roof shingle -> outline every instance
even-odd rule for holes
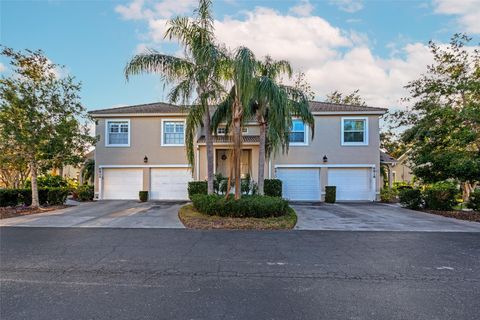
[[[189,108],[161,102],[156,103],[144,104],[111,108],[107,109],[93,110],[89,112],[92,115],[124,114],[146,114],[169,113],[187,113],[188,109]],[[312,112],[386,112],[388,109],[372,107],[349,105],[314,101],[310,101],[310,108]]]

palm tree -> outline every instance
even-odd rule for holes
[[[232,134],[232,171],[229,176],[227,190],[227,197],[230,190],[230,183],[233,175],[235,183],[235,199],[240,199],[241,195],[241,163],[242,141],[242,128],[245,122],[251,118],[251,110],[250,105],[254,95],[255,83],[257,79],[255,75],[257,68],[257,62],[252,51],[245,47],[239,47],[226,63],[223,69],[224,76],[232,85],[228,95],[218,106],[212,120],[214,131],[222,121],[226,121]]]
[[[213,18],[211,14],[211,0],[200,0],[198,9],[194,10],[196,15],[193,20],[186,17],[178,17],[169,21],[169,26],[164,37],[171,39],[176,38],[184,48],[185,57],[183,58],[163,54],[153,50],[134,56],[125,69],[125,75],[128,81],[128,76],[143,73],[159,73],[166,83],[175,83],[169,94],[169,100],[173,103],[181,102],[183,105],[187,105],[191,97],[196,93],[196,99],[194,103],[189,109],[186,124],[185,140],[187,149],[187,157],[193,172],[195,163],[194,158],[194,140],[196,131],[203,123],[205,134],[207,157],[208,193],[214,193],[213,157],[213,145],[210,112],[209,106],[216,101],[223,94],[222,79],[225,55],[222,49],[216,45],[213,32]]]
[[[88,159],[85,163],[81,171],[83,182],[88,184],[88,183],[93,181],[95,173],[95,161],[92,159]]]
[[[300,88],[288,86],[279,83],[279,76],[286,75],[290,78],[292,74],[292,69],[289,62],[284,60],[276,61],[268,56],[262,61],[258,62],[258,78],[253,105],[257,121],[260,127],[259,146],[258,189],[259,194],[264,194],[264,170],[266,158],[271,156],[271,153],[281,147],[283,152],[288,152],[289,142],[289,136],[293,118],[299,118],[311,127],[312,137],[314,132],[314,119],[309,109],[308,97]]]

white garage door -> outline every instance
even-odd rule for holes
[[[276,174],[278,179],[282,180],[282,189],[283,197],[290,200],[307,201],[320,201],[320,169],[311,168],[313,169],[282,168],[284,169],[278,169]]]
[[[336,200],[373,200],[372,184],[371,169],[367,168],[349,169],[334,169],[328,168],[328,186],[336,186]]]
[[[139,191],[141,191],[143,186],[143,169],[103,169],[103,199],[139,199]]]
[[[150,198],[158,200],[188,200],[188,182],[192,180],[190,169],[173,169],[169,168],[167,169],[151,169],[151,177],[150,181],[151,185],[150,192]]]

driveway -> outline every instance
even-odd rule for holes
[[[108,201],[107,200],[86,203],[60,210],[25,216],[0,220],[0,226],[33,227],[86,227],[115,228],[184,228],[178,217],[178,210],[183,204],[179,202],[145,202],[116,200]]]
[[[406,209],[402,208],[397,205],[374,203],[344,203],[328,204],[324,203],[318,204],[292,204],[298,215],[298,221],[295,229],[306,230],[329,230],[352,231],[416,231],[439,232],[480,232],[480,223],[464,221]]]

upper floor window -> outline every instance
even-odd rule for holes
[[[354,117],[350,118],[342,118],[342,145],[368,145],[368,122],[366,117]]]
[[[130,120],[106,120],[106,146],[130,146]]]
[[[226,127],[218,127],[217,130],[217,134],[226,134]]]
[[[292,121],[292,126],[290,132],[289,139],[290,145],[306,145],[307,143],[307,125],[306,127],[302,120],[297,120],[297,119]]]
[[[175,146],[184,146],[185,121],[163,121],[162,136],[162,145]]]

